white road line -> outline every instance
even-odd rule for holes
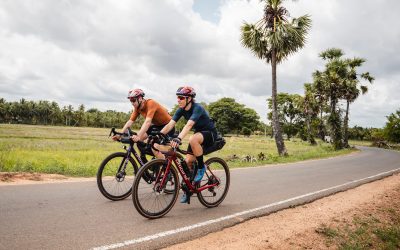
[[[172,230],[166,231],[132,240],[129,240],[122,242],[93,248],[93,250],[102,250],[113,249],[141,243],[152,240],[176,234],[181,232],[185,232],[201,227],[227,220],[237,217],[253,213],[262,210],[283,204],[289,202],[300,199],[308,197],[328,191],[336,189],[348,185],[386,175],[400,171],[400,168],[385,172],[372,176],[348,182],[343,184],[328,188],[306,194],[281,201],[259,207],[252,209],[247,210],[226,216],[211,220],[206,221],[188,226]]]

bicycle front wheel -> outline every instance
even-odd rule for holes
[[[218,206],[225,198],[228,192],[230,183],[230,174],[228,166],[226,162],[222,158],[214,157],[209,159],[205,162],[206,168],[206,172],[201,182],[197,187],[198,188],[209,185],[216,184],[215,186],[208,188],[197,194],[197,196],[201,204],[209,208]]]
[[[138,168],[136,162],[132,158],[126,159],[127,154],[123,152],[119,152],[112,154],[105,159],[104,159],[99,168],[97,174],[97,184],[100,191],[105,197],[109,199],[114,201],[121,200],[127,198],[131,194],[133,181]]]
[[[162,217],[170,211],[177,200],[179,189],[179,180],[177,171],[172,165],[167,174],[164,164],[166,160],[158,159],[149,162],[140,168],[133,183],[132,194],[133,203],[137,211],[143,216],[150,219],[154,219]],[[146,177],[148,172],[154,172],[154,178],[150,179]],[[166,174],[167,181],[163,187],[161,181]]]

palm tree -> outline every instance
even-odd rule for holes
[[[349,69],[348,74],[346,78],[344,93],[343,97],[346,101],[346,112],[344,120],[344,130],[343,141],[344,147],[349,147],[348,140],[348,129],[349,113],[349,109],[350,103],[354,102],[358,98],[360,93],[365,94],[368,90],[368,86],[362,85],[359,78],[357,73],[356,68],[362,66],[366,59],[360,58],[354,58],[352,59],[347,59],[346,61],[348,65]],[[372,83],[374,79],[369,73],[370,72],[367,72],[360,74],[361,78],[366,80],[370,83]]]
[[[316,100],[316,93],[313,89],[313,88],[312,84],[306,83],[304,86],[305,92],[303,100],[303,105],[305,117],[307,132],[307,139],[311,145],[315,145],[317,144],[314,138],[314,134],[311,127],[311,123],[314,116],[314,119],[320,108],[317,101]]]
[[[343,96],[344,88],[348,71],[347,62],[341,58],[343,54],[342,50],[335,48],[324,50],[320,55],[321,58],[328,61],[325,66],[325,70],[322,72],[318,71],[314,73],[314,79],[317,83],[321,85],[324,92],[328,101],[329,99],[330,112],[328,120],[330,127],[331,136],[335,149],[339,149],[343,148],[342,139],[340,112],[337,107],[338,102]]]
[[[324,141],[325,139],[326,131],[323,114],[326,109],[327,111],[327,97],[325,88],[325,84],[322,77],[322,72],[321,72],[317,70],[317,71],[313,73],[313,78],[312,89],[317,102],[319,107],[319,112],[320,114],[318,126],[318,135],[320,139]]]
[[[267,63],[271,63],[272,71],[272,87],[273,125],[275,140],[279,155],[287,155],[287,151],[284,144],[278,119],[276,98],[277,94],[276,66],[290,55],[297,51],[305,45],[307,32],[311,26],[311,20],[309,16],[305,15],[298,18],[293,18],[291,22],[288,21],[289,14],[288,10],[282,6],[283,0],[265,0],[264,17],[255,24],[249,24],[245,22],[241,29],[241,41],[244,47],[249,48],[259,59],[266,60]]]

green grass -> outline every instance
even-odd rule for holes
[[[372,145],[372,141],[363,140],[365,141],[357,140],[349,140],[349,145],[353,146],[357,145],[355,146],[370,146]]]
[[[322,224],[321,227],[317,228],[316,231],[318,233],[323,235],[328,238],[333,238],[337,236],[338,236],[338,234],[337,230],[334,229],[329,227],[324,224]]]
[[[334,246],[335,249],[346,250],[379,249],[384,249],[391,250],[400,249],[400,211],[394,210],[390,208],[385,209],[380,209],[376,214],[372,214],[369,212],[354,216],[352,222],[346,223],[342,223],[334,227],[329,227],[322,225],[315,231],[323,236],[324,236],[326,245],[330,247]],[[376,216],[379,216],[384,219],[377,219]]]
[[[232,167],[247,167],[267,164],[286,163],[313,159],[324,158],[334,156],[347,154],[356,150],[354,149],[346,149],[335,152],[330,144],[319,142],[318,146],[310,146],[308,143],[296,138],[289,141],[284,141],[290,156],[285,157],[279,157],[274,139],[262,137],[227,137],[225,147],[220,151],[210,154],[210,156],[219,156],[225,159],[230,159],[234,155],[238,156],[240,159],[232,160],[228,160],[229,166]],[[243,161],[244,156],[249,155],[257,158],[257,155],[261,152],[266,156],[266,160],[262,161],[257,160],[256,162],[247,162]]]
[[[393,224],[389,222],[383,223],[374,219],[371,215],[366,217],[354,219],[352,227],[345,228],[345,230],[339,229],[337,230],[342,230],[342,233],[338,236],[340,244],[339,245],[339,249],[345,250],[356,249],[399,249],[400,245],[400,225],[395,223]]]
[[[47,126],[17,125],[0,124],[0,172],[29,172],[56,173],[71,176],[94,176],[102,160],[111,153],[118,151],[123,151],[122,144],[113,141],[108,137],[109,129],[97,128],[82,128]],[[227,160],[230,167],[248,167],[269,164],[294,162],[304,160],[322,158],[346,154],[355,151],[355,149],[347,149],[335,152],[329,144],[321,143],[317,146],[311,146],[299,139],[294,139],[285,142],[289,153],[288,157],[278,157],[275,141],[269,138],[259,137],[226,137],[227,143],[223,149],[206,156],[206,159],[213,156],[218,156]],[[248,154],[256,158],[261,151],[266,157],[265,161],[246,162],[241,159]],[[184,148],[187,144],[187,140],[184,140]],[[238,159],[232,159],[235,154]]]

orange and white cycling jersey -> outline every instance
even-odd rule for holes
[[[159,126],[164,125],[166,125],[171,119],[171,117],[168,112],[167,109],[154,100],[150,99],[146,99],[141,105],[142,105],[139,111],[135,109],[132,113],[130,119],[131,121],[135,121],[139,115],[139,112],[142,117],[147,118],[152,118],[152,124]]]

